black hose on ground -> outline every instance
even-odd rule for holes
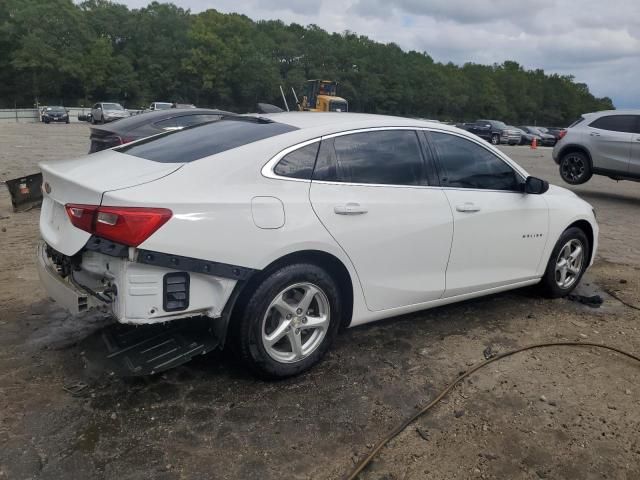
[[[351,472],[345,478],[348,480],[355,480],[358,475],[363,471],[386,444],[406,429],[409,425],[436,405],[460,382],[482,368],[494,362],[519,353],[533,349],[553,347],[590,347],[604,349],[614,352],[627,357],[640,363],[640,356],[607,345],[587,342],[556,342],[552,343],[541,343],[529,345],[521,348],[498,354],[476,365],[456,378],[451,384],[440,392],[430,403],[408,418],[386,435],[383,439],[379,441],[367,456],[361,460]]]

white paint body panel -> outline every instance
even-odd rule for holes
[[[530,195],[512,192],[468,189],[444,189],[454,215],[455,233],[446,275],[447,284],[445,296],[449,297],[492,288],[537,277],[537,269],[547,240],[548,224],[548,207],[543,195]],[[474,205],[473,211],[461,211],[465,205]]]
[[[407,187],[352,185],[336,183],[312,182],[310,197],[314,210],[326,228],[352,261],[361,280],[369,310],[377,311],[420,303],[440,298],[445,290],[445,274],[453,233],[452,215],[445,195],[442,190],[425,187]],[[367,211],[363,214],[349,215],[336,214],[335,208],[348,204],[359,205]]]
[[[355,114],[305,113],[267,114],[272,119],[297,126],[297,130],[184,164],[161,164],[110,151],[104,157],[105,164],[80,165],[95,155],[67,163],[54,174],[62,180],[53,189],[61,189],[59,203],[95,203],[100,197],[103,205],[171,208],[173,217],[138,247],[142,249],[230,264],[260,270],[288,254],[310,250],[325,252],[341,262],[350,275],[354,296],[351,326],[538,282],[559,235],[573,222],[585,219],[593,228],[597,242],[597,226],[590,206],[568,191],[554,186],[544,195],[467,191],[429,187],[358,186],[279,178],[268,174],[275,158],[290,147],[336,133],[358,129],[384,127],[430,129],[452,133],[476,141],[474,136],[453,127],[410,119]],[[122,284],[123,304],[113,307],[121,322],[150,323],[177,317],[148,313],[158,304],[158,281],[168,269],[119,260],[120,264],[110,278]],[[221,312],[236,282],[209,276],[191,274],[191,306],[179,316],[203,314],[215,317]],[[80,251],[89,234],[70,230],[56,237],[51,233],[66,217],[47,226],[49,213],[43,208],[41,227],[43,239],[68,256]],[[109,158],[135,165],[133,176],[116,179],[117,172],[104,173]],[[364,204],[368,211],[363,215],[334,215],[334,206],[352,202]],[[455,205],[468,202],[480,204],[478,213],[457,213]],[[508,162],[526,178],[527,173],[492,146],[486,147]],[[106,274],[104,259],[96,258],[96,273]],[[542,237],[525,238],[521,235],[543,233]]]

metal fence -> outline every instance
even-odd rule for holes
[[[20,108],[16,109],[0,109],[0,124],[9,122],[18,123],[35,123],[40,121],[40,117],[39,110],[35,108]],[[89,113],[91,108],[71,107],[66,109],[69,110],[69,116],[70,122],[78,122],[78,115],[85,115]]]

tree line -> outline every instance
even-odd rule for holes
[[[290,93],[292,87],[300,94],[305,80],[319,78],[339,81],[338,94],[349,101],[351,111],[391,114],[457,121],[493,118],[516,124],[529,123],[566,126],[583,112],[614,108],[611,99],[593,97],[586,84],[576,82],[572,76],[547,74],[541,69],[527,70],[513,60],[493,65],[438,63],[425,52],[403,51],[397,44],[383,44],[352,32],[329,33],[315,25],[304,26],[276,21],[254,21],[244,15],[224,14],[212,9],[195,14],[169,3],[152,2],[145,8],[135,9],[105,0],[90,0],[77,4],[70,0],[2,0],[0,4],[0,107],[30,106],[35,103],[86,106],[97,101],[118,101],[129,108],[139,108],[153,101],[173,101],[220,108],[239,112],[254,111],[256,103],[265,102],[282,106],[279,85]]]

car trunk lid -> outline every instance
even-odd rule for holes
[[[71,160],[43,162],[39,165],[43,173],[43,200],[40,221],[40,233],[45,242],[57,251],[70,256],[78,252],[86,243],[91,234],[72,225],[65,209],[67,203],[94,205],[100,205],[104,193],[111,190],[117,190],[147,183],[173,173],[181,167],[181,163],[159,163],[110,150]]]

